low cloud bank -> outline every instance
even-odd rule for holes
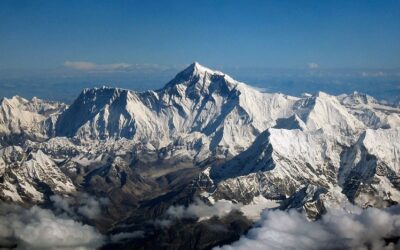
[[[95,249],[103,244],[106,240],[105,236],[101,235],[93,226],[82,224],[81,220],[94,219],[100,216],[103,209],[108,203],[108,199],[94,197],[87,194],[81,194],[76,197],[64,197],[56,195],[50,197],[52,204],[52,210],[48,209],[44,209],[37,206],[26,208],[17,205],[2,203],[0,201],[0,248],[5,247],[13,247],[17,246],[17,249]]]
[[[40,208],[36,206],[28,209],[15,205],[0,203],[0,247],[11,247],[17,245],[17,249],[94,249],[102,245],[104,241],[104,237],[93,227],[82,223],[73,219],[64,216],[60,217],[56,215],[50,210]]]
[[[379,209],[373,208],[363,209],[356,207],[351,207],[344,209],[328,209],[328,212],[319,221],[309,221],[305,215],[294,210],[288,212],[276,210],[263,212],[262,217],[255,228],[251,229],[248,234],[235,243],[214,249],[232,250],[235,249],[251,249],[255,250],[260,249],[267,250],[290,249],[373,249],[400,249],[400,243],[396,241],[400,235],[400,206],[395,206],[387,209]],[[391,238],[393,242],[389,242]]]
[[[214,216],[221,217],[228,215],[232,210],[239,210],[240,206],[231,202],[227,200],[219,200],[210,206],[199,199],[197,199],[188,206],[179,205],[175,206],[170,206],[167,210],[162,218],[159,218],[151,222],[157,227],[166,228],[170,227],[176,219],[194,219],[198,221],[205,220],[210,218]]]
[[[167,216],[180,219],[181,218],[198,218],[199,220],[206,219],[213,217],[213,216],[222,217],[228,214],[235,209],[239,209],[239,207],[230,201],[224,200],[220,200],[216,202],[211,206],[198,199],[187,207],[181,206],[172,206],[166,211]]]
[[[50,199],[53,203],[56,212],[60,213],[64,213],[69,216],[75,218],[82,216],[89,219],[96,219],[99,215],[100,217],[103,207],[110,203],[107,198],[99,198],[91,196],[87,194],[82,194],[78,197],[73,198],[63,197],[57,195],[51,196]]]
[[[232,210],[237,210],[242,212],[247,218],[252,220],[256,220],[260,218],[260,214],[264,209],[269,208],[275,208],[280,205],[276,201],[265,199],[262,195],[254,198],[252,203],[244,205],[240,203],[232,203],[232,201],[226,200],[219,200],[210,206],[199,199],[197,199],[191,204],[187,207],[181,206],[173,206],[168,209],[166,213],[167,217],[184,218],[197,218],[200,220],[207,219],[214,216],[221,217],[228,215]]]

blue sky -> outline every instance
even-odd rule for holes
[[[0,97],[19,94],[31,97],[42,85],[44,90],[35,94],[45,97],[63,99],[67,92],[74,97],[82,87],[95,86],[104,84],[142,90],[160,87],[187,65],[194,61],[226,72],[239,80],[273,91],[280,91],[295,94],[299,92],[322,90],[335,93],[357,90],[368,84],[367,92],[371,94],[379,91],[400,97],[400,0],[371,1],[367,0],[295,0],[257,1],[249,0],[155,1],[111,0],[105,1],[63,0],[0,0]],[[70,86],[61,93],[56,93],[61,87],[66,88]],[[376,94],[384,99],[387,94]]]
[[[355,67],[380,68],[400,67],[400,1],[337,0],[317,1],[287,1],[283,0],[271,1],[235,1],[231,0],[189,1],[80,1],[2,0],[0,4],[0,68],[50,68],[64,65],[64,61],[89,61],[98,64],[111,64],[115,63],[175,65],[186,64],[195,60],[207,65],[222,67],[260,67],[297,68],[306,67],[308,63],[315,63],[322,67],[330,68]]]

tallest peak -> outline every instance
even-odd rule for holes
[[[194,67],[202,67],[202,66],[199,62],[195,61],[191,64],[193,68]]]
[[[193,83],[194,82],[200,82],[204,83],[206,80],[204,79],[209,79],[206,81],[210,81],[210,77],[215,76],[223,77],[226,80],[231,82],[235,82],[234,80],[227,75],[222,72],[215,70],[213,70],[209,68],[202,65],[196,61],[194,61],[182,71],[175,76],[175,78],[170,81],[165,87],[168,87],[184,83],[185,85],[189,85]]]
[[[208,71],[209,72],[216,72],[206,67],[201,65],[201,64],[196,61],[194,62],[187,67],[185,71],[190,71],[196,73],[200,73]]]
[[[182,73],[186,75],[202,75],[206,74],[215,75],[225,75],[224,73],[216,70],[214,70],[200,64],[199,62],[195,61],[191,64],[180,73]]]

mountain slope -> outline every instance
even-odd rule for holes
[[[53,127],[59,113],[63,111],[66,107],[66,105],[61,103],[44,101],[37,98],[34,98],[30,101],[18,96],[9,99],[7,98],[3,98],[0,103],[0,144],[3,140],[3,143],[7,142],[7,138],[13,138],[9,140],[15,140],[15,137],[20,136],[35,139],[45,139],[52,135],[54,127]]]
[[[327,136],[320,131],[307,131],[279,129],[269,129],[263,133],[255,140],[254,144],[245,151],[223,165],[212,168],[209,172],[210,178],[214,181],[215,189],[212,194],[215,196],[233,198],[241,202],[248,203],[255,197],[261,195],[270,199],[282,200],[296,192],[300,187],[306,184],[313,184],[319,186],[323,186],[327,188],[336,184],[336,174],[340,167],[340,154],[343,147],[331,136]]]
[[[34,203],[43,201],[51,195],[54,194],[66,194],[73,193],[76,189],[70,178],[65,175],[56,164],[54,161],[41,151],[33,152],[26,152],[21,147],[15,146],[10,146],[0,150],[0,171],[1,175],[0,190],[0,199],[5,200],[23,203]]]
[[[400,109],[397,107],[386,105],[380,103],[372,97],[367,95],[356,92],[349,95],[341,95],[337,97],[341,104],[345,106],[355,117],[364,123],[367,127],[375,129],[380,128],[395,128],[400,126]]]
[[[345,198],[362,206],[386,206],[400,201],[400,173],[399,169],[400,137],[400,128],[375,130],[367,129],[352,146],[347,146],[341,143],[334,137],[326,134],[321,131],[309,131],[278,129],[270,129],[261,134],[248,149],[221,166],[215,166],[203,172],[198,184],[207,191],[201,195],[213,200],[223,199],[234,200],[247,204],[260,195],[272,200],[283,201],[301,191],[302,187],[310,185],[323,188],[329,194],[323,198],[327,203],[338,204]],[[208,180],[205,185],[200,184],[206,175]]]

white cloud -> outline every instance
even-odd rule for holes
[[[167,228],[171,226],[172,225],[172,221],[169,219],[157,219],[151,222],[157,227],[162,228]]]
[[[75,215],[75,211],[74,210],[70,205],[71,201],[72,202],[71,198],[65,197],[65,198],[61,196],[57,195],[54,195],[50,197],[51,202],[52,201],[56,212],[60,213],[64,213],[68,216],[73,216]]]
[[[310,62],[309,64],[308,62],[308,68],[311,69],[315,69],[319,68],[319,65],[318,64],[314,62]]]
[[[53,203],[55,210],[60,213],[64,213],[69,216],[75,218],[82,216],[90,219],[94,219],[98,217],[101,213],[103,207],[109,203],[109,200],[106,198],[96,198],[85,193],[75,197],[75,201],[71,198],[66,197],[62,197],[58,195],[54,195],[49,198]],[[70,206],[73,204],[75,206]]]
[[[66,61],[65,63],[64,61],[64,66],[70,68],[80,70],[91,70],[95,69],[97,65],[91,62],[83,61]]]
[[[251,249],[255,250],[260,249],[267,250],[290,249],[371,249],[397,249],[400,245],[395,246],[393,242],[386,246],[384,239],[400,237],[400,207],[397,206],[390,209],[384,209],[369,208],[364,210],[353,206],[350,210],[338,209],[329,209],[326,215],[320,220],[316,221],[309,221],[305,215],[293,210],[288,212],[282,211],[265,211],[262,216],[256,227],[250,230],[248,234],[233,244],[224,246],[220,249],[228,250],[239,249]]]
[[[78,70],[87,71],[122,71],[130,69],[133,65],[125,63],[105,64],[97,64],[92,62],[84,61],[66,61],[65,63],[64,61],[64,66],[70,68]]]
[[[106,198],[95,198],[91,196],[87,195],[83,195],[80,199],[80,205],[78,208],[77,212],[82,215],[88,218],[93,219],[97,218],[100,215],[102,211],[102,206],[107,205],[110,201]]]
[[[241,206],[240,204],[234,204],[230,201],[224,200],[219,200],[210,206],[199,199],[196,199],[195,201],[187,206],[180,205],[176,206],[172,206],[168,208],[163,218],[157,219],[151,222],[156,226],[163,228],[167,228],[171,226],[176,219],[195,219],[199,221],[208,219],[214,216],[221,217],[228,215],[232,210],[239,210]]]
[[[52,211],[35,206],[29,209],[23,208],[16,205],[10,205],[2,203],[0,206],[0,245],[14,243],[18,243],[18,249],[94,249],[102,245],[104,241],[104,237],[96,231],[96,229],[88,225],[83,224],[70,218],[56,216]]]
[[[364,77],[383,77],[387,75],[387,74],[382,71],[372,72],[363,71],[362,73],[361,71],[361,76]]]
[[[199,220],[206,219],[210,218],[214,216],[222,217],[228,214],[235,209],[239,209],[239,207],[230,201],[224,200],[220,200],[215,203],[211,206],[206,204],[200,200],[195,200],[195,202],[191,204],[187,207],[181,206],[172,206],[167,210],[166,214],[171,217],[180,218],[198,218]]]
[[[234,210],[240,211],[249,219],[254,221],[260,218],[260,214],[264,209],[276,207],[280,205],[275,201],[266,199],[262,196],[259,196],[254,198],[252,203],[245,205],[238,203],[232,203],[231,201],[222,199],[217,201],[211,205],[205,203],[199,199],[195,199],[194,203],[192,203],[187,206],[172,206],[167,209],[165,218],[160,220],[160,219],[154,221],[154,224],[161,227],[169,227],[172,223],[171,219],[175,219],[190,218],[200,220],[204,220],[216,216],[221,218],[227,215]]]
[[[154,64],[132,64],[124,63],[102,64],[97,64],[93,62],[85,61],[65,61],[64,64],[65,67],[77,70],[88,72],[127,72],[139,70],[143,71],[150,70],[165,70],[170,68],[162,65]]]

